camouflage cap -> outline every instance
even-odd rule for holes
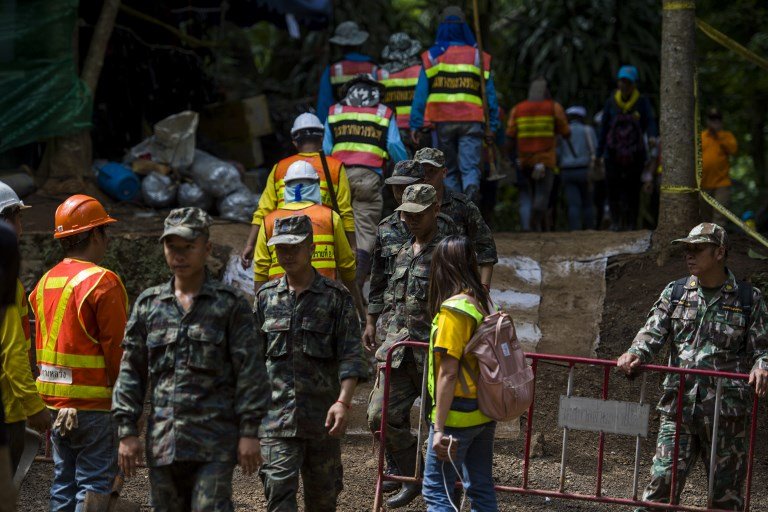
[[[393,172],[391,176],[385,180],[385,184],[390,185],[410,185],[423,180],[425,176],[424,169],[419,163],[414,160],[402,160],[395,164]]]
[[[212,223],[212,219],[208,213],[201,209],[196,207],[185,207],[172,210],[166,218],[164,222],[164,230],[160,238],[160,242],[166,237],[172,235],[177,235],[185,239],[190,241],[195,239],[202,235],[208,235],[209,231],[209,227]]]
[[[402,198],[402,204],[395,210],[413,213],[421,213],[437,202],[437,193],[433,186],[426,184],[415,184],[407,187],[404,192]]]
[[[426,147],[418,150],[414,156],[414,160],[422,164],[426,164],[441,168],[445,166],[445,156],[443,152],[438,149]]]
[[[724,228],[714,223],[701,223],[694,227],[689,233],[687,237],[679,239],[673,240],[672,243],[679,243],[696,244],[707,243],[725,247],[727,248],[729,244],[727,234]]]
[[[274,221],[274,225],[272,237],[268,240],[267,245],[272,246],[280,244],[284,244],[293,245],[301,243],[314,233],[312,223],[309,217],[304,215],[279,218]]]

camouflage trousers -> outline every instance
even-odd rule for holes
[[[153,467],[149,468],[150,478],[152,503],[154,512],[230,512],[234,510],[232,500],[232,480],[234,463],[189,461],[179,461],[165,466]]]
[[[392,367],[390,377],[390,389],[386,438],[386,447],[388,451],[395,452],[412,447],[416,440],[411,431],[411,410],[416,399],[422,394],[422,373],[412,356],[407,356],[396,369]],[[380,431],[384,393],[384,372],[382,363],[377,374],[374,386],[369,397],[367,412],[367,420],[370,431],[374,433]]]
[[[743,506],[742,488],[744,481],[747,463],[747,426],[748,422],[746,417],[720,417],[717,439],[717,459],[713,492],[713,508],[729,510],[741,510]],[[678,504],[688,474],[700,455],[704,463],[705,475],[709,475],[709,468],[713,418],[694,416],[693,421],[681,425],[677,471],[676,496]],[[657,446],[651,469],[651,480],[643,494],[643,500],[662,503],[669,503],[675,432],[675,421],[673,416],[662,415],[657,440]],[[642,511],[648,509],[636,509]]]
[[[331,512],[336,510],[337,498],[343,488],[343,470],[341,460],[340,439],[263,438],[261,442],[261,451],[264,461],[259,471],[267,501],[267,512],[297,512],[297,494],[300,474],[303,482],[305,512]]]

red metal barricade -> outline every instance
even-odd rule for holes
[[[495,485],[496,491],[569,500],[576,500],[620,505],[652,507],[656,509],[705,512],[725,512],[721,509],[711,508],[714,465],[709,468],[708,508],[676,504],[677,468],[679,449],[679,428],[675,433],[670,488],[671,504],[645,502],[637,499],[640,447],[639,435],[636,441],[634,479],[631,499],[603,495],[603,468],[605,433],[599,432],[596,485],[594,494],[573,493],[564,491],[567,439],[567,429],[564,429],[559,489],[538,489],[529,487],[529,476],[531,441],[536,403],[535,398],[527,413],[523,464],[522,485],[518,487],[501,485]],[[384,481],[411,482],[420,482],[420,478],[413,476],[398,476],[384,474],[385,445],[389,400],[392,352],[396,348],[402,346],[417,349],[428,349],[428,343],[409,341],[395,343],[389,350],[384,368],[384,392],[379,437],[378,472],[373,511],[378,512],[382,507],[382,485]],[[676,425],[681,425],[683,396],[686,377],[690,375],[708,376],[718,379],[713,427],[713,437],[717,436],[722,379],[748,380],[750,375],[744,374],[654,365],[643,365],[638,369],[643,375],[640,400],[641,405],[645,397],[646,376],[649,372],[680,375],[676,411]],[[573,370],[577,365],[602,368],[603,380],[601,395],[602,400],[608,399],[611,369],[616,367],[617,361],[527,352],[535,377],[539,361],[562,365],[569,369],[567,396],[571,395],[573,383]],[[749,511],[750,505],[755,438],[757,429],[757,415],[758,397],[753,393],[753,403],[749,434],[749,446],[743,511]],[[717,444],[713,442],[713,451]],[[717,457],[710,457],[713,462]]]

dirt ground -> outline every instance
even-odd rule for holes
[[[657,266],[655,254],[619,256],[608,259],[605,294],[597,357],[614,360],[626,349],[664,285],[686,272],[681,258],[673,256],[662,266]],[[567,370],[561,366],[541,364],[538,373],[533,429],[544,436],[544,455],[531,460],[530,487],[556,490],[558,485],[562,432],[556,428],[559,396],[565,392]],[[364,414],[367,387],[361,387],[355,397],[353,428],[343,442],[344,490],[340,496],[338,510],[353,512],[371,510],[375,485],[376,459],[370,436],[365,433]],[[163,216],[151,211],[138,216],[129,208],[122,214],[126,222],[116,225],[116,232],[128,235],[115,248],[117,259],[134,254],[153,255],[160,263],[148,268],[140,261],[124,266],[127,287],[135,298],[136,290],[165,278],[162,259],[156,245],[139,235],[158,232]],[[605,496],[627,497],[631,494],[635,442],[631,437],[606,436],[603,488]],[[594,493],[596,477],[597,434],[573,431],[570,435],[565,490],[586,493]],[[38,197],[39,208],[25,211],[28,234],[24,255],[38,268],[55,258],[54,249],[45,241],[51,219],[43,211],[53,212],[56,202]],[[522,483],[523,436],[517,439],[500,438],[495,445],[494,476],[498,484],[518,486]],[[598,511],[629,508],[515,495],[499,495],[500,510],[539,512],[543,509],[557,511]],[[33,512],[46,509],[52,474],[52,464],[36,462],[21,489],[19,510]],[[730,267],[740,279],[749,278],[765,287],[768,280],[767,262],[746,257],[747,249],[751,247],[765,255],[768,251],[744,237],[736,236],[730,258]],[[265,510],[262,487],[256,476],[246,477],[237,470],[234,485],[235,510]],[[752,510],[768,510],[768,447],[760,441],[756,447]],[[582,368],[575,372],[575,395],[599,397],[603,373],[593,368]],[[685,504],[705,505],[706,487],[703,465],[694,468],[684,494]],[[612,370],[609,399],[636,401],[639,395],[639,380],[630,382]],[[640,491],[647,481],[659,416],[652,412],[649,437],[641,444]],[[123,496],[143,505],[143,510],[148,510],[148,477],[145,470],[126,483]],[[760,404],[758,440],[767,436],[766,405]],[[658,394],[658,379],[652,377],[648,382],[648,400],[654,404]],[[241,225],[220,228],[236,239],[248,228]],[[404,511],[425,510],[420,498]],[[221,259],[231,249],[219,247]]]

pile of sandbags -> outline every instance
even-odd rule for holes
[[[170,208],[176,206],[196,206],[211,212],[215,206],[221,217],[235,221],[250,222],[252,214],[257,207],[260,195],[252,192],[243,182],[241,173],[236,166],[201,150],[195,148],[195,134],[198,122],[198,113],[185,111],[162,120],[155,125],[155,134],[131,149],[125,157],[124,163],[130,165],[135,173],[144,176],[141,186],[141,196],[144,203],[154,208]]]

